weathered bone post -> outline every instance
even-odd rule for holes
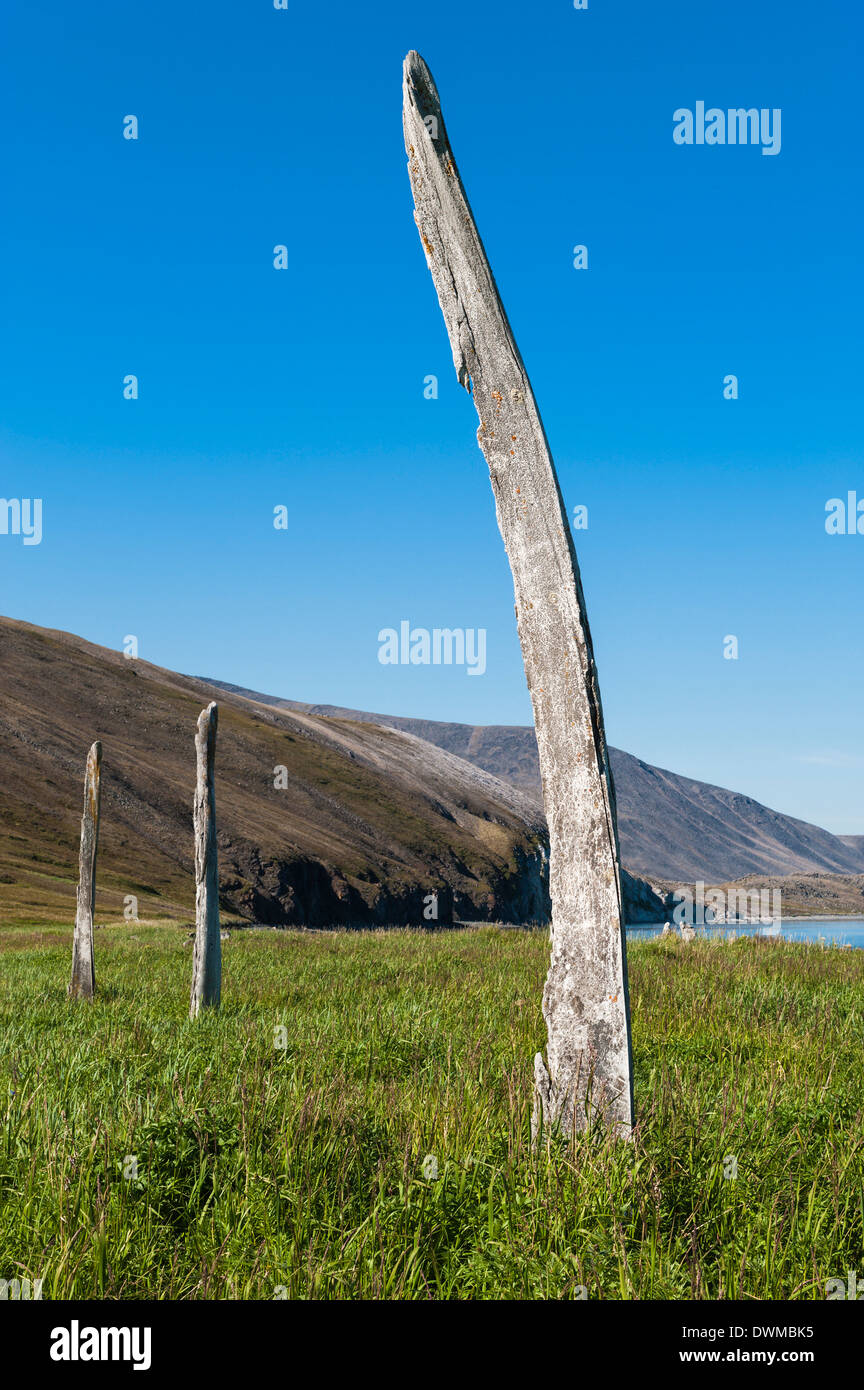
[[[620,1136],[630,1135],[633,1119],[629,1007],[615,802],[594,659],[578,564],[551,455],[533,393],[468,204],[447,135],[436,86],[422,57],[412,50],[404,62],[403,127],[417,224],[448,332],[458,379],[473,395],[480,422],[477,438],[489,466],[498,522],[513,573],[518,629],[533,707],[550,841],[551,961],[543,998],[548,1065],[536,1054],[534,1130],[571,1132],[601,1121]]]
[[[199,716],[195,741],[196,753],[196,785],[193,813],[195,845],[196,905],[196,931],[194,949],[190,1017],[195,1018],[203,1007],[219,1007],[221,994],[221,943],[218,892],[218,855],[216,831],[214,773],[218,710],[217,704],[212,702]]]
[[[97,741],[92,744],[87,757],[84,788],[84,804],[81,828],[76,916],[74,929],[72,970],[68,993],[71,998],[92,999],[95,994],[95,978],[93,928],[95,900],[95,879],[100,813],[102,744]]]

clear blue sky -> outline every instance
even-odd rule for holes
[[[3,496],[43,498],[42,545],[0,535],[0,611],[117,648],[133,633],[146,660],[300,699],[475,723],[530,721],[510,584],[471,401],[457,385],[439,309],[414,225],[401,131],[401,58],[418,47],[437,79],[456,156],[544,417],[568,507],[589,506],[589,530],[577,534],[610,741],[662,766],[740,790],[839,832],[864,833],[861,721],[864,536],[826,536],[825,501],[864,488],[862,458],[861,11],[846,0],[731,0],[720,6],[684,0],[591,0],[585,13],[560,3],[289,3],[67,3],[6,0],[3,19],[0,430]],[[470,679],[463,668],[381,666],[377,632],[405,618],[415,625],[487,629],[487,674]],[[675,145],[672,112],[697,103],[782,109],[782,150]],[[572,247],[588,244],[589,270],[573,270]],[[123,400],[123,377],[139,376],[139,400]],[[140,119],[138,142],[122,139],[126,114]],[[273,246],[288,245],[289,270],[273,269]],[[726,374],[739,376],[739,400],[722,399]],[[723,660],[725,635],[739,637],[739,660]],[[288,530],[272,527],[275,505],[289,507]],[[423,399],[426,375],[439,376],[439,399]]]

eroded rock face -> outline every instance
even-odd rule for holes
[[[549,923],[548,853],[541,836],[535,847],[516,848],[512,867],[489,873],[486,883],[473,882],[457,865],[447,870],[448,878],[428,873],[422,883],[409,884],[372,875],[365,879],[347,877],[343,871],[309,860],[263,863],[257,853],[227,867],[219,886],[223,904],[251,922],[278,927],[301,926],[317,927],[344,926],[453,925],[462,922],[498,922],[523,925]]]
[[[309,861],[261,864],[259,855],[227,868],[220,881],[220,895],[224,905],[253,923],[275,926],[365,925],[370,926],[496,921],[519,925],[548,925],[551,914],[548,872],[548,842],[541,836],[535,849],[518,850],[513,871],[496,876],[489,889],[454,888],[441,880],[437,890],[437,917],[426,918],[427,898],[433,887],[381,882],[377,876],[366,881],[349,882],[340,871]],[[626,923],[662,922],[671,910],[669,895],[663,895],[647,882],[622,869],[622,892]]]
[[[646,881],[622,869],[621,873],[622,893],[626,924],[647,923],[654,923],[665,920],[670,910],[668,895],[663,894]]]

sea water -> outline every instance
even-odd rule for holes
[[[789,918],[768,925],[758,923],[724,924],[696,928],[697,937],[760,936],[796,942],[807,942],[826,946],[864,948],[864,917],[820,917],[811,919]],[[627,939],[639,940],[657,936],[663,931],[664,922],[631,925],[627,927]],[[676,936],[680,935],[677,928],[669,922]]]

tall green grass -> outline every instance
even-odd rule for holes
[[[192,1024],[187,1017],[192,954],[178,928],[133,924],[96,933],[98,999],[92,1006],[67,1002],[70,934],[8,930],[0,939],[0,1278],[42,1279],[45,1298],[576,1298],[825,1298],[825,1280],[864,1268],[864,953],[760,942],[640,942],[629,947],[638,1127],[631,1145],[588,1138],[531,1152],[531,1063],[546,1036],[539,1005],[549,952],[546,934],[486,928],[462,932],[236,933],[224,946],[223,1009]]]

